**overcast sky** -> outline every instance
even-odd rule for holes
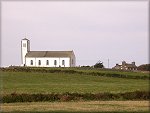
[[[21,39],[27,37],[30,41],[30,49],[35,51],[42,50],[46,51],[57,50],[73,50],[76,56],[77,65],[93,65],[99,60],[103,62],[105,67],[108,67],[108,58],[109,60],[109,67],[113,67],[116,63],[120,63],[124,60],[129,63],[135,61],[137,65],[148,63],[148,1],[140,0],[142,1],[121,1],[123,2],[115,1],[106,1],[108,2],[100,1],[71,1],[73,2],[65,1],[46,1],[42,2],[42,1],[30,2],[4,1],[2,3],[2,12],[1,16],[2,22],[2,31],[1,44],[2,50],[1,54],[2,60],[1,66],[17,65],[21,65]]]

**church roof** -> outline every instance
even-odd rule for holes
[[[73,51],[29,51],[26,55],[25,57],[70,57],[75,54],[74,53]]]
[[[27,38],[23,38],[25,39],[21,39],[24,40],[29,40]]]
[[[128,67],[138,67],[136,65],[132,64],[127,64],[126,62],[125,66]]]

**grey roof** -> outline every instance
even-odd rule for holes
[[[26,55],[26,57],[70,57],[75,54],[74,53],[73,51],[29,51]]]
[[[23,39],[21,40],[26,40],[30,41],[26,38],[25,38]]]
[[[114,67],[123,67],[121,66],[125,67],[125,66],[129,68],[136,67],[138,66],[131,64],[127,64],[127,63],[123,65],[117,65]]]
[[[126,62],[125,66],[130,67],[136,67],[138,66],[131,64],[127,64]]]

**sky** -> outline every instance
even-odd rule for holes
[[[148,53],[148,20],[148,1],[144,0],[138,1],[44,1],[2,1],[1,4],[1,67],[4,67],[12,65],[21,65],[21,39],[26,38],[30,40],[30,50],[37,51],[55,51],[60,50],[64,51],[73,50],[76,56],[76,65],[79,66],[87,65],[91,66],[99,61],[103,62],[104,66],[107,68],[115,67],[116,63],[121,64],[122,61],[126,61],[128,64],[135,60],[136,66],[149,63],[148,58],[149,58]]]

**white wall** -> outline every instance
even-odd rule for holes
[[[71,57],[70,61],[71,59],[70,63],[71,67],[75,67],[76,65],[76,59],[74,53],[71,55]]]
[[[63,67],[70,67],[70,58],[69,57],[59,58],[49,58],[43,57],[45,58],[38,58],[40,57],[36,58],[28,58],[27,56],[26,61],[26,66],[37,67],[60,67],[58,66]],[[49,65],[46,65],[46,60],[50,61],[49,62]],[[54,60],[58,61],[57,62],[57,65],[54,65]],[[65,65],[62,65],[62,62],[64,59]],[[31,60],[33,60],[33,65],[31,65]],[[41,61],[41,65],[39,65],[39,59]]]
[[[22,63],[22,67],[25,63],[25,55],[27,54],[30,49],[30,47],[29,40],[23,39],[21,42],[21,51]],[[23,46],[25,43],[25,47]]]

